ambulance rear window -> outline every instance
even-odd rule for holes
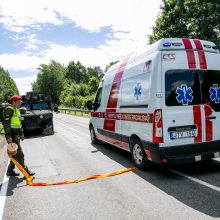
[[[201,99],[201,91],[200,86],[199,75],[198,71],[194,70],[170,70],[165,73],[165,102],[167,106],[185,106],[192,105],[201,104],[202,100]]]
[[[202,70],[204,71],[200,71],[200,72],[202,76],[202,95],[203,103],[205,103],[209,104],[214,111],[220,111],[220,71],[212,70]]]

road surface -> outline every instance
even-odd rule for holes
[[[213,160],[212,162],[206,163],[199,163],[172,167],[170,168],[154,165],[150,170],[144,171],[138,170],[113,177],[91,180],[75,184],[44,187],[35,187],[27,186],[22,176],[18,177],[11,177],[8,182],[6,177],[2,177],[1,193],[0,198],[0,219],[8,220],[15,219],[23,220],[38,219],[80,219],[91,220],[124,219],[128,220],[149,219],[207,219],[220,218],[220,160]],[[91,145],[90,140],[88,127],[89,119],[61,114],[54,114],[55,135],[50,136],[32,135],[23,141],[22,145],[25,155],[26,163],[32,171],[36,172],[36,177],[35,181],[46,182],[54,182],[66,180],[80,179],[89,175],[112,172],[123,169],[133,167],[130,154],[107,144]]]

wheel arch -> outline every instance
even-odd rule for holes
[[[140,137],[138,135],[134,134],[132,134],[129,138],[129,147],[131,152],[132,148],[131,150],[132,143],[135,141],[133,140],[137,140],[141,141]]]

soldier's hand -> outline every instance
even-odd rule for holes
[[[24,138],[25,138],[23,132],[20,136],[20,138],[23,142]]]
[[[7,140],[8,144],[11,143],[12,143],[12,138],[8,138]]]

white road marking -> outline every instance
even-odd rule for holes
[[[7,192],[9,180],[9,177],[6,175],[7,169],[8,166],[10,161],[8,160],[7,166],[6,169],[4,176],[4,177],[1,188],[0,195],[0,219],[2,219],[3,215],[4,208]]]
[[[193,177],[189,176],[185,174],[172,169],[167,169],[170,171],[176,174],[184,177],[190,180],[200,184],[201,185],[205,186],[214,190],[220,192],[220,187],[215,186],[210,184],[206,182]]]
[[[69,129],[74,131],[75,132],[79,133],[85,136],[89,137],[91,136],[84,133],[70,127],[62,123],[57,121],[58,120],[54,120],[55,122],[60,124],[65,127],[69,128]]]

